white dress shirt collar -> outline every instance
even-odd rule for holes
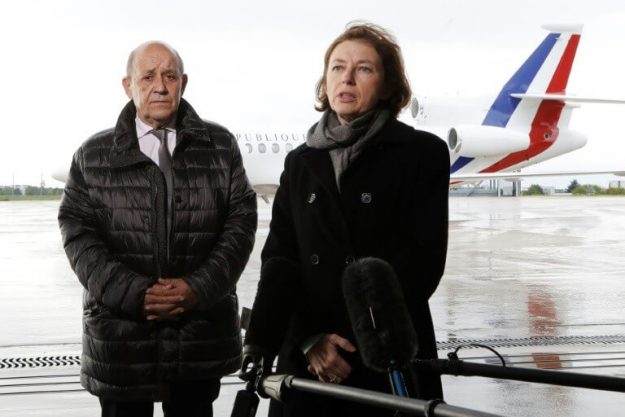
[[[139,118],[139,116],[136,116],[135,120],[137,135],[139,139],[151,132],[154,128],[150,126]],[[176,130],[172,122],[165,127],[169,132],[173,132],[175,137]]]
[[[152,133],[153,128],[144,122],[137,116],[135,119],[136,130],[140,149],[143,153],[155,162],[159,167],[158,150],[161,141],[154,135]],[[169,125],[165,127],[169,133],[167,134],[169,152],[173,155],[177,140],[176,129],[172,126]]]

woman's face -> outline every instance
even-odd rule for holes
[[[326,90],[330,108],[336,113],[341,124],[346,124],[363,114],[376,107],[381,96],[384,82],[384,73],[381,58],[373,47],[368,42],[348,40],[338,44],[331,53],[326,74]]]

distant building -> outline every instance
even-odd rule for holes
[[[610,181],[609,186],[609,188],[616,188],[621,189],[625,188],[625,180],[613,180],[615,181]]]

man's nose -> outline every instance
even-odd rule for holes
[[[163,78],[161,77],[155,77],[154,86],[154,91],[162,94],[166,94],[167,92],[166,84]]]

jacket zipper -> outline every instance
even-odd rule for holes
[[[154,166],[152,186],[154,190],[153,202],[154,222],[154,231],[156,239],[155,245],[156,265],[157,277],[162,279],[164,270],[166,270],[168,246],[167,241],[167,217],[163,215],[165,212],[165,207],[167,203],[167,197],[163,191],[164,179],[159,168]]]

